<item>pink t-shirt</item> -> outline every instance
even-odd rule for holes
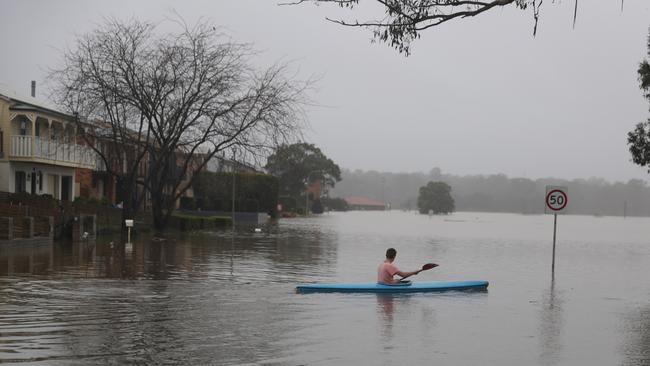
[[[395,265],[387,261],[380,264],[378,268],[378,274],[377,281],[381,283],[393,283],[397,282],[392,278],[399,270]]]

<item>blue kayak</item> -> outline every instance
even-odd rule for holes
[[[301,284],[297,286],[297,292],[305,293],[306,292],[342,292],[389,293],[402,293],[425,292],[435,292],[457,290],[486,290],[488,286],[488,281],[477,280],[479,281],[440,281],[418,282],[407,282],[388,285],[375,282],[369,283],[341,283],[319,284]]]

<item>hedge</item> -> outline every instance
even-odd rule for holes
[[[243,173],[235,173],[235,211],[242,212],[267,212],[273,217],[277,217],[277,211],[279,184],[277,177],[269,175],[257,173],[241,172]],[[191,202],[185,202],[186,206],[209,211],[230,211],[232,207],[232,193],[233,173],[200,172],[193,185],[195,201]]]

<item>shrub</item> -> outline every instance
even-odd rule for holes
[[[277,216],[278,190],[278,178],[265,174],[244,172],[235,174],[235,210],[241,212],[266,212],[275,217]],[[232,191],[233,173],[200,172],[195,181],[193,188],[196,199],[196,207],[203,210],[222,211],[230,211],[232,207]]]
[[[180,208],[186,210],[192,210],[196,209],[196,203],[194,198],[192,197],[181,197],[180,200]]]

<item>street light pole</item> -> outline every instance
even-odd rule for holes
[[[235,164],[236,154],[236,150],[237,149],[233,148],[233,152],[232,167],[231,165],[233,178],[232,181],[232,214],[231,219],[232,227],[233,233],[235,229],[235,194],[236,190],[235,186],[236,182],[236,173]]]

